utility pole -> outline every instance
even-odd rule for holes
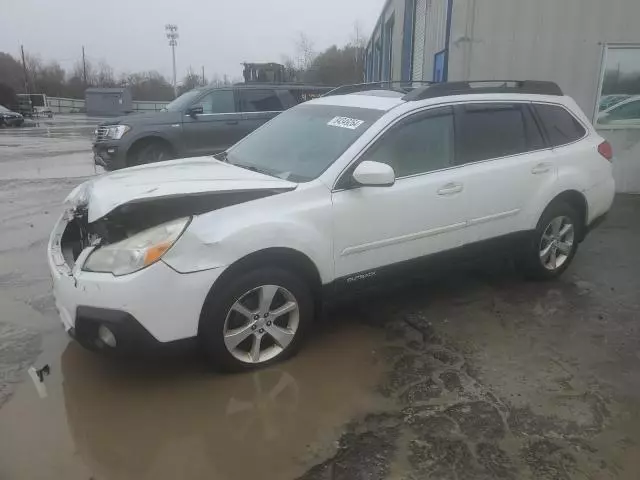
[[[24,77],[24,81],[25,93],[29,94],[28,75],[27,69],[26,65],[24,49],[23,45],[21,45],[21,54],[23,67]]]
[[[202,86],[205,86],[206,84],[204,69],[204,66],[202,66]]]
[[[169,41],[169,45],[172,49],[173,71],[173,78],[174,96],[177,97],[177,90],[176,69],[175,48],[177,45],[177,40],[179,37],[178,30],[178,26],[174,24],[166,24],[165,27],[166,36]]]
[[[85,49],[83,45],[82,48],[82,54],[83,74],[83,78],[85,90],[87,87],[87,73],[86,68]]]

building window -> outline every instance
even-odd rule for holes
[[[373,81],[381,81],[382,61],[382,38],[377,38],[379,39],[375,42],[374,53],[374,64]]]
[[[437,53],[434,57],[434,62],[433,81],[438,83],[446,81],[445,76],[445,62],[447,53],[446,49],[442,51]]]
[[[601,91],[596,109],[596,125],[608,128],[619,128],[640,127],[640,45],[634,46],[608,46],[605,50],[603,66]]]
[[[415,5],[415,0],[405,0],[404,20],[403,31],[402,50],[401,73],[401,81],[411,81],[411,73],[413,46],[414,25]]]
[[[383,57],[382,80],[392,80],[392,62],[393,40],[393,33],[394,23],[395,17],[392,15],[390,19],[385,23],[384,40]]]

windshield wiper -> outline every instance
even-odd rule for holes
[[[232,163],[232,165],[252,171],[274,177],[276,176],[273,172],[263,168],[258,167],[251,165],[246,165],[238,163]]]
[[[228,155],[226,151],[224,151],[213,155],[214,158],[223,162],[227,162],[228,164]]]

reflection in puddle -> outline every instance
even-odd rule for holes
[[[68,427],[61,421],[60,437],[69,436],[74,450],[73,461],[82,463],[96,479],[143,479],[208,478],[219,479],[269,478],[280,479],[295,478],[332,451],[344,424],[358,414],[374,410],[381,400],[372,392],[382,368],[374,353],[380,343],[378,333],[364,327],[343,326],[312,340],[297,358],[269,369],[238,375],[221,376],[197,370],[199,365],[159,366],[130,370],[85,351],[72,342],[68,345],[61,357],[62,389],[58,400],[60,415],[66,412]],[[37,430],[46,426],[35,424],[21,427],[35,429],[31,439],[37,443]],[[30,444],[28,448],[57,448],[53,445]],[[61,449],[53,459],[68,455],[68,449]],[[10,413],[3,410],[0,419],[0,429],[4,428],[2,417]],[[9,405],[19,400],[18,394]],[[55,478],[73,478],[68,475]]]

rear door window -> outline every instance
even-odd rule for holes
[[[456,107],[456,165],[462,165],[497,158],[519,154],[543,148],[544,144],[540,133],[533,119],[526,104],[520,104],[498,103],[494,104],[483,103],[463,105]]]
[[[242,112],[265,112],[280,111],[284,110],[282,102],[276,93],[276,91],[272,89],[249,89],[243,90],[239,90],[240,106]]]
[[[568,144],[576,141],[585,136],[586,132],[585,128],[564,108],[556,105],[540,104],[534,104],[535,108],[545,131],[551,147],[555,147]]]

